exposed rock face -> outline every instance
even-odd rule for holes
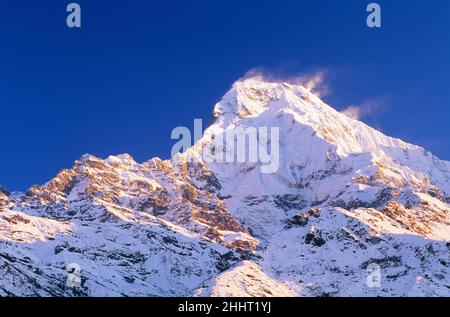
[[[172,165],[172,161],[163,161],[157,158],[143,164],[136,163],[128,154],[116,156],[112,156],[104,160],[90,155],[86,155],[76,162],[71,170],[62,170],[57,176],[44,186],[35,186],[20,200],[20,204],[36,209],[39,214],[69,220],[73,219],[110,221],[115,218],[124,219],[137,219],[151,215],[184,227],[194,232],[204,235],[212,228],[217,229],[216,241],[222,241],[223,236],[220,231],[241,232],[243,237],[253,244],[254,240],[243,226],[234,218],[221,199],[214,194],[214,174],[202,165],[186,167],[186,162],[179,165]],[[96,206],[97,213],[93,213],[92,205]],[[191,178],[191,173],[195,173],[196,179]]]
[[[214,109],[215,121],[206,131],[204,137],[177,160],[152,159],[138,164],[127,154],[101,159],[87,154],[43,186],[33,186],[25,195],[8,195],[0,191],[0,273],[0,295],[55,296],[103,295],[210,296],[376,296],[403,295],[407,296],[450,295],[450,197],[450,163],[439,159],[421,148],[387,136],[332,109],[303,87],[280,83],[270,83],[249,80],[235,84]],[[235,126],[244,127],[278,127],[280,131],[280,168],[273,174],[260,173],[261,163],[207,163],[202,160],[202,151],[214,147],[213,137]],[[81,265],[82,286],[76,290],[66,287],[66,266],[69,262]],[[367,281],[372,267],[380,269],[381,285],[373,288]]]
[[[0,190],[0,211],[4,209],[8,203],[8,196],[7,196],[2,192]]]
[[[1,186],[0,187],[0,211],[4,211],[7,206],[9,202],[9,198],[10,192],[5,188]]]

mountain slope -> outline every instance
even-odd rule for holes
[[[450,295],[450,163],[440,160],[420,147],[387,136],[334,110],[302,86],[246,80],[235,84],[214,109],[215,122],[205,131],[203,138],[186,152],[169,161],[154,159],[138,165],[129,155],[112,156],[104,160],[87,155],[43,186],[34,186],[22,197],[0,193],[0,270],[5,278],[0,283],[0,295],[54,295],[259,296],[409,296]],[[216,137],[236,128],[277,127],[280,133],[279,168],[275,173],[261,173],[262,163],[223,163],[204,160],[203,153],[217,151]],[[65,286],[65,266],[73,261],[82,267],[83,288],[75,292]],[[381,285],[372,288],[367,280],[374,266],[380,270]]]

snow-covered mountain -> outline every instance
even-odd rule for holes
[[[196,144],[173,160],[152,159],[139,165],[127,154],[101,159],[87,154],[43,186],[33,186],[26,194],[12,194],[0,189],[0,295],[45,296],[113,296],[117,295],[154,296],[450,296],[450,162],[440,160],[422,148],[390,137],[336,111],[302,86],[248,79],[236,83],[214,108],[215,121]],[[280,134],[279,168],[276,173],[261,173],[260,163],[225,163],[204,161],[201,153],[217,151],[214,138],[236,127],[278,127]],[[80,290],[68,288],[66,265],[76,262],[81,268],[82,286]],[[378,271],[380,279],[379,284],[372,282]]]

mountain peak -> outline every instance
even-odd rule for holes
[[[77,161],[83,165],[88,164],[94,164],[99,163],[104,164],[104,163],[112,165],[134,165],[138,164],[133,158],[130,154],[124,153],[123,154],[113,155],[108,156],[107,158],[103,160],[103,159],[90,154],[85,154]]]
[[[214,116],[219,119],[214,125],[226,128],[241,124],[252,126],[264,126],[268,127],[277,126],[281,129],[297,129],[301,126],[313,130],[316,134],[329,143],[336,145],[341,156],[345,156],[352,153],[369,152],[379,152],[387,147],[397,147],[401,149],[418,149],[419,147],[408,144],[398,139],[389,137],[359,121],[350,118],[331,107],[324,102],[316,95],[301,85],[291,84],[284,82],[268,82],[258,79],[249,78],[235,83],[222,99],[214,108]]]
[[[205,148],[211,148],[216,135],[237,127],[255,127],[278,128],[280,137],[280,167],[275,174],[262,177],[252,170],[253,186],[249,187],[245,184],[250,176],[243,170],[236,173],[236,166],[217,165],[213,168],[220,178],[230,180],[232,192],[236,190],[251,196],[257,188],[265,188],[268,182],[277,184],[281,178],[288,187],[310,186],[311,182],[304,182],[305,179],[314,179],[332,167],[335,173],[340,168],[339,173],[347,174],[351,169],[356,173],[355,178],[361,176],[375,179],[392,187],[411,186],[419,190],[427,186],[429,180],[444,193],[450,196],[450,163],[437,158],[423,148],[386,135],[357,120],[350,118],[329,106],[318,97],[302,86],[280,82],[268,82],[257,79],[246,79],[235,83],[230,90],[215,107],[216,121],[207,130],[203,139],[195,149],[198,155]],[[237,175],[242,178],[237,182]],[[281,186],[275,186],[279,191]]]
[[[273,82],[267,81],[257,78],[250,78],[233,83],[232,87],[215,107],[214,112],[215,117],[228,117],[232,116],[239,118],[254,117],[268,110],[268,109],[277,107],[276,101],[283,101],[278,103],[278,106],[298,104],[302,99],[305,103],[304,106],[317,105],[324,105],[322,101],[310,91],[301,85],[297,85],[284,82]]]
[[[109,156],[105,161],[107,163],[117,163],[124,164],[133,165],[137,164],[133,157],[130,155],[126,153],[122,154],[120,154],[115,156],[113,155]]]
[[[88,153],[85,154],[84,154],[80,157],[79,161],[82,163],[88,162],[91,161],[95,161],[100,160],[99,158],[95,156]]]

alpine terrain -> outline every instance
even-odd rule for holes
[[[331,108],[303,86],[284,83],[269,83],[254,79],[238,81],[215,106],[213,123],[190,149],[171,160],[152,159],[138,164],[130,155],[124,154],[103,159],[85,154],[69,168],[61,171],[46,184],[32,187],[27,193],[11,193],[0,187],[0,296],[450,296],[450,162],[440,160],[422,148],[388,136]],[[204,149],[214,152],[214,137],[237,127],[279,127],[279,169],[274,173],[261,173],[260,163],[210,163],[201,159]],[[68,264],[79,266],[80,287],[70,287],[66,279],[75,272],[67,269]]]

